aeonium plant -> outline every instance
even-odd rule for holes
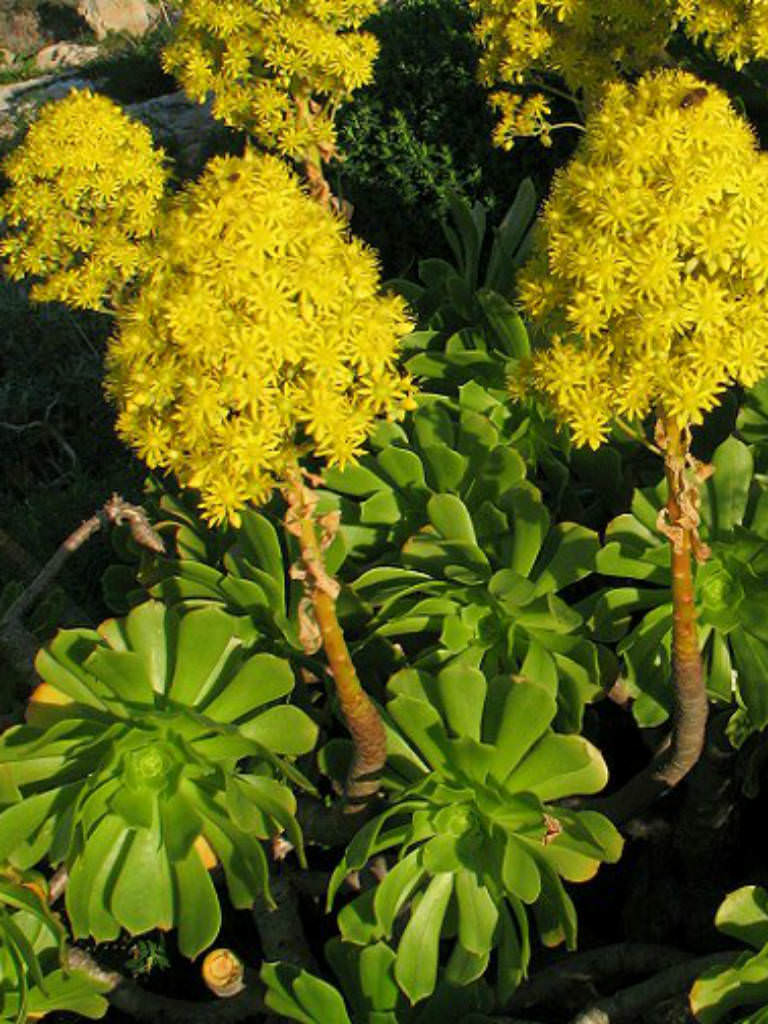
[[[142,275],[136,282],[116,288],[114,301],[116,329],[107,353],[107,389],[119,408],[117,431],[151,467],[174,473],[181,484],[199,489],[204,514],[210,522],[237,521],[239,512],[248,502],[262,503],[279,487],[288,505],[286,524],[299,541],[300,558],[295,570],[304,579],[313,617],[336,684],[342,714],[356,741],[359,756],[352,765],[348,796],[367,796],[376,789],[375,774],[384,761],[384,732],[376,710],[360,685],[335,613],[338,586],[324,567],[323,551],[332,541],[336,520],[316,523],[313,473],[307,474],[300,461],[311,459],[313,471],[354,460],[378,416],[398,418],[412,405],[412,381],[396,367],[398,344],[412,326],[401,297],[379,295],[379,270],[373,253],[347,233],[344,221],[308,194],[283,162],[247,146],[243,156],[214,158],[200,178],[166,201],[142,253]],[[128,146],[105,154],[127,174],[132,155]],[[44,278],[52,238],[36,239]],[[57,147],[62,127],[57,123],[41,133],[40,140]],[[78,170],[81,155],[60,171],[62,189]],[[27,224],[20,220],[16,242],[23,242]],[[102,198],[108,209],[116,203],[112,192]],[[9,191],[11,204],[24,182]]]
[[[532,908],[544,943],[576,945],[576,913],[561,880],[576,882],[592,879],[601,862],[618,860],[623,840],[609,820],[596,811],[568,809],[556,803],[564,798],[598,792],[607,782],[607,769],[599,751],[581,736],[556,734],[551,727],[557,706],[553,693],[531,681],[506,675],[487,678],[479,669],[453,664],[435,675],[406,668],[389,681],[389,762],[384,784],[389,791],[389,806],[359,830],[333,874],[328,891],[329,909],[346,875],[363,867],[371,857],[397,850],[396,861],[377,886],[356,897],[337,916],[343,940],[362,945],[399,935],[393,967],[395,981],[413,1004],[431,995],[437,983],[440,940],[452,940],[443,980],[452,985],[467,985],[484,975],[495,949],[497,995],[504,1002],[525,975],[531,953],[527,906]],[[328,749],[325,759],[329,765],[338,753]]]
[[[180,615],[157,602],[145,602],[121,620],[107,620],[98,630],[62,630],[38,656],[36,668],[44,680],[30,698],[27,724],[10,728],[0,738],[0,759],[5,781],[0,819],[0,859],[25,870],[45,856],[68,871],[66,906],[74,937],[93,936],[98,942],[116,938],[122,927],[133,935],[155,928],[178,928],[179,948],[192,958],[215,939],[221,920],[219,900],[208,869],[220,863],[233,905],[244,908],[269,895],[264,841],[285,831],[301,855],[301,837],[295,818],[296,800],[285,780],[308,785],[284,757],[305,753],[315,745],[316,726],[301,710],[283,701],[295,684],[290,664],[267,653],[249,654],[237,636],[236,621],[218,608],[203,608]]]
[[[325,482],[341,512],[340,532],[350,552],[340,571],[371,616],[365,629],[397,641],[407,652],[408,664],[428,669],[454,660],[483,669],[489,675],[519,672],[550,688],[558,701],[558,728],[579,731],[585,703],[599,695],[603,660],[595,644],[586,637],[582,619],[558,593],[591,574],[599,544],[596,533],[576,523],[553,523],[537,489],[527,481],[525,460],[511,444],[516,426],[508,408],[473,381],[461,386],[456,402],[442,396],[420,395],[417,410],[402,424],[384,424],[371,436],[370,449],[356,466],[327,472]]]
[[[624,808],[676,782],[689,770],[701,751],[708,708],[696,627],[691,557],[704,561],[708,554],[699,536],[699,486],[710,470],[696,462],[690,450],[690,431],[732,382],[753,385],[768,369],[768,294],[764,237],[768,205],[768,165],[748,124],[733,111],[724,92],[686,73],[666,70],[642,77],[635,85],[610,84],[603,103],[587,120],[585,134],[572,161],[557,177],[543,214],[530,262],[520,274],[519,297],[541,343],[522,376],[512,382],[514,394],[537,389],[572,430],[575,443],[596,448],[605,440],[609,424],[655,415],[653,446],[664,459],[669,496],[657,524],[670,546],[673,620],[672,655],[676,715],[672,744],[624,798]]]

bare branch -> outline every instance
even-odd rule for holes
[[[265,1013],[260,984],[254,972],[246,970],[244,979],[246,986],[242,992],[230,998],[204,1002],[174,999],[150,992],[117,972],[105,970],[90,955],[80,948],[72,947],[67,951],[67,965],[70,969],[82,971],[94,979],[112,986],[107,996],[111,1005],[137,1020],[147,1021],[151,1024],[235,1024]]]
[[[571,1024],[615,1024],[635,1018],[646,1009],[687,990],[701,973],[713,966],[732,963],[738,957],[738,952],[724,952],[695,958],[669,968],[643,982],[622,990],[610,997],[603,999],[581,1012],[571,1020]]]
[[[541,1004],[560,1004],[564,993],[576,985],[586,984],[619,975],[646,974],[658,971],[669,965],[687,961],[689,957],[685,952],[669,946],[640,943],[619,943],[568,956],[535,974],[517,990],[505,1007],[506,1012],[516,1012]]]

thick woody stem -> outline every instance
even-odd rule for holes
[[[689,449],[689,432],[668,419],[661,419],[658,426],[657,437],[664,449],[668,494],[666,510],[659,523],[671,546],[673,625],[672,656],[674,703],[671,734],[650,765],[612,796],[594,802],[594,806],[617,823],[625,821],[642,811],[661,794],[678,784],[697,762],[703,749],[708,710],[708,703],[698,641],[691,556],[706,557],[707,552],[698,537],[698,490],[695,482],[688,479],[685,472],[691,459]]]
[[[345,813],[355,813],[364,809],[378,790],[380,774],[386,760],[386,736],[380,714],[359,681],[336,612],[336,598],[338,584],[327,576],[313,513],[314,502],[310,493],[298,477],[294,477],[284,489],[289,505],[289,529],[299,538],[305,581],[323,646],[334,681],[340,708],[354,745],[354,751],[345,786]]]
[[[665,459],[665,466],[669,492],[667,507],[669,523],[682,531],[677,537],[669,536],[672,552],[673,644],[672,648],[675,704],[672,741],[669,750],[656,770],[659,778],[669,787],[676,785],[696,763],[703,749],[708,710],[708,705],[698,640],[691,559],[693,546],[697,537],[697,522],[689,522],[687,491],[692,485],[686,485],[682,471],[687,453],[687,445],[678,428],[668,422],[666,428],[668,443]]]

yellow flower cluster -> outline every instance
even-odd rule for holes
[[[552,126],[549,120],[551,109],[550,103],[542,93],[534,93],[526,97],[512,92],[497,92],[492,95],[492,102],[500,116],[493,132],[493,142],[501,148],[511,150],[517,137],[538,137],[544,147],[552,146],[551,133]]]
[[[324,160],[334,153],[336,140],[333,119],[337,105],[370,80],[379,45],[372,34],[357,30],[364,20],[376,11],[382,0],[184,0],[176,37],[163,53],[164,68],[177,77],[188,95],[203,103],[209,92],[214,92],[213,114],[230,126],[250,131],[260,142],[287,157],[303,160],[316,149]]]
[[[599,95],[606,81],[613,79],[621,72],[643,71],[660,51],[671,32],[671,0],[470,0],[470,5],[478,17],[476,34],[484,49],[480,65],[480,75],[487,85],[536,86],[537,74],[556,73],[563,79],[571,92],[592,101]],[[538,118],[531,119],[530,98],[527,104],[515,103],[509,92],[502,90],[491,94],[491,101],[502,114],[495,136],[496,143],[509,150],[516,136],[534,134],[548,138]],[[533,94],[539,104],[545,102],[540,94]]]
[[[699,38],[712,49],[719,59],[732,63],[738,68],[751,60],[768,57],[768,0],[677,0],[677,12],[679,17],[685,20],[685,31],[693,38]]]
[[[162,153],[154,149],[149,129],[127,117],[113,101],[86,91],[72,91],[66,98],[44,105],[22,144],[6,158],[2,168],[12,184],[0,200],[0,219],[4,219],[6,236],[0,243],[0,255],[6,259],[8,275],[17,280],[29,275],[38,279],[30,293],[38,301],[60,300],[74,307],[99,308],[104,300],[114,301],[140,268],[143,246],[154,231],[167,178]]]
[[[118,333],[109,345],[107,389],[119,404],[118,432],[150,466],[175,472],[183,484],[200,489],[207,520],[238,522],[238,511],[248,501],[263,502],[304,450],[339,466],[358,455],[376,416],[396,417],[413,405],[411,381],[398,371],[395,360],[400,338],[413,329],[400,296],[378,296],[379,274],[375,257],[363,244],[346,236],[344,222],[309,198],[281,160],[248,149],[244,156],[212,159],[201,178],[174,197],[151,248],[148,272],[138,296],[118,310]]]
[[[551,344],[537,353],[513,391],[533,386],[549,399],[560,418],[572,426],[576,443],[598,447],[613,416],[642,417],[655,407],[681,424],[698,422],[732,380],[750,386],[768,372],[768,155],[760,153],[750,126],[731,109],[725,93],[685,72],[664,71],[642,77],[634,88],[621,82],[609,85],[603,105],[587,118],[586,133],[571,163],[557,174],[540,222],[532,256],[518,280],[521,307]]]

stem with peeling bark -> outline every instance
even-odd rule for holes
[[[708,704],[698,640],[691,555],[702,561],[708,553],[698,536],[698,486],[686,474],[686,470],[698,465],[690,453],[690,432],[668,418],[660,418],[657,427],[657,440],[664,451],[668,496],[666,511],[659,518],[659,526],[668,538],[671,548],[673,623],[672,656],[674,703],[671,734],[650,765],[613,796],[595,802],[595,806],[615,822],[620,823],[637,814],[663,793],[678,784],[697,762],[703,749],[708,710]]]
[[[356,813],[365,809],[378,791],[380,774],[386,760],[386,735],[380,714],[359,681],[336,612],[336,601],[339,585],[326,574],[321,542],[318,536],[314,512],[316,500],[312,490],[306,486],[297,471],[286,483],[284,493],[289,506],[285,525],[298,539],[301,551],[302,566],[301,570],[312,606],[314,617],[332,676],[342,714],[353,741],[354,751],[345,786],[345,813]]]

